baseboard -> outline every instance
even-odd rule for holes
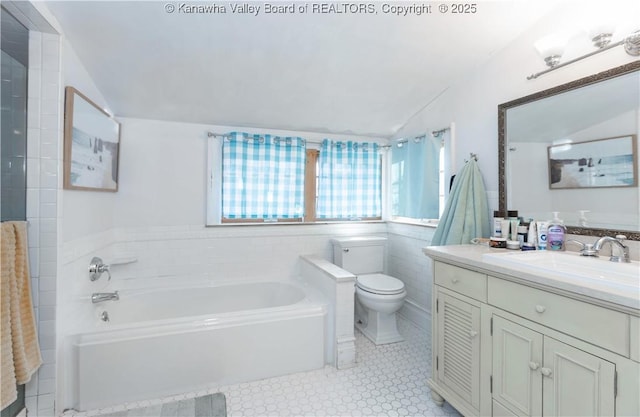
[[[410,321],[420,328],[429,331],[431,330],[431,312],[424,308],[416,304],[416,302],[410,299],[406,299],[404,303],[402,308],[398,312],[402,317]]]

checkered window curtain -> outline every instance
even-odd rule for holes
[[[318,191],[316,213],[317,218],[328,219],[356,219],[376,217],[381,217],[381,158],[377,143],[337,142],[326,139],[322,143],[318,160],[319,166]]]
[[[245,133],[233,132],[228,135],[223,144],[222,191],[222,218],[233,219],[289,219],[302,218],[304,211],[304,190],[305,140],[297,137],[276,137],[269,135],[249,135]]]

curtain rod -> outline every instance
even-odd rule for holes
[[[450,127],[446,127],[441,129],[432,131],[431,133],[433,137],[437,138],[441,136],[445,132],[450,130]]]
[[[207,137],[211,138],[214,137],[220,137],[225,138],[229,137],[229,134],[224,134],[207,131]],[[311,141],[304,139],[306,143],[320,145],[323,143],[321,142],[315,141]],[[384,148],[388,148],[392,147],[390,145],[386,145],[378,144],[379,147]],[[419,137],[423,137],[425,135],[423,135]],[[257,134],[259,136],[263,136],[258,134]]]

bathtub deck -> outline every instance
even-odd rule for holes
[[[81,413],[67,413],[71,416],[130,417],[146,416],[153,417],[161,416],[158,406],[169,401],[182,400],[217,392],[225,393],[227,401],[227,412],[230,417],[341,416],[421,416],[460,417],[459,413],[447,403],[441,408],[433,402],[426,381],[431,371],[431,351],[430,334],[400,317],[398,323],[399,330],[406,340],[400,343],[376,346],[357,331],[356,335],[357,367],[339,371],[332,367],[252,382],[212,388],[206,391],[98,410]],[[130,410],[145,405],[146,409]],[[183,417],[194,417],[193,413]],[[120,414],[128,410],[129,414]]]

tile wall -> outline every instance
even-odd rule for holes
[[[410,225],[390,222],[387,226],[388,238],[387,268],[388,274],[403,281],[409,295],[400,313],[421,327],[430,329],[431,311],[431,289],[433,281],[432,261],[422,252],[422,248],[430,245],[435,229],[434,227]]]
[[[27,147],[27,210],[30,269],[32,280],[33,301],[37,320],[39,341],[44,363],[37,373],[26,386],[26,405],[30,416],[53,416],[56,385],[56,288],[58,243],[59,205],[58,191],[61,187],[62,158],[61,147],[62,134],[61,111],[60,39],[58,35],[29,31],[29,40]]]

